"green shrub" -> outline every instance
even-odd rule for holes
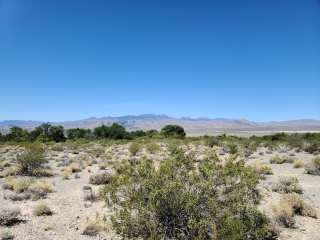
[[[113,226],[117,233],[126,239],[217,239],[221,240],[232,239],[264,239],[268,234],[268,224],[265,216],[257,210],[256,205],[260,199],[256,188],[259,177],[251,167],[246,167],[244,161],[236,161],[234,157],[222,163],[215,158],[202,160],[196,169],[193,159],[178,151],[167,160],[162,161],[157,168],[151,160],[144,159],[136,162],[125,162],[109,184],[105,186],[101,193],[105,198],[107,203],[114,206],[114,214],[112,218]]]
[[[39,144],[34,143],[32,144],[27,144],[24,149],[23,153],[18,155],[16,160],[18,165],[19,173],[25,175],[33,175],[38,172],[40,172],[38,170],[42,168],[42,166],[46,161],[44,158],[44,148]]]
[[[130,144],[129,151],[131,154],[131,155],[135,156],[138,152],[140,149],[140,144],[135,142],[134,142]]]
[[[217,138],[215,137],[206,137],[204,143],[205,145],[212,148],[214,146],[218,146],[219,144],[219,142]]]

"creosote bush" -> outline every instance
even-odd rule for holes
[[[157,168],[152,161],[147,159],[141,159],[141,161],[131,162],[127,161],[119,167],[117,172],[109,183],[101,190],[101,195],[105,197],[107,203],[115,208],[112,218],[113,227],[122,238],[143,239],[216,239],[222,240],[231,239],[265,239],[269,238],[268,222],[265,216],[257,210],[256,205],[260,198],[256,187],[260,178],[251,167],[245,166],[244,161],[237,161],[233,157],[224,162],[220,162],[217,158],[201,160],[196,168],[192,158],[187,156],[180,150],[176,150],[170,158],[161,162]]]
[[[20,174],[25,175],[36,175],[40,173],[42,171],[38,171],[43,167],[43,165],[46,161],[44,158],[44,150],[43,146],[39,144],[34,143],[32,144],[27,144],[24,149],[23,153],[18,155],[16,160],[18,165],[18,170]]]

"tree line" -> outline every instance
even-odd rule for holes
[[[18,142],[31,141],[29,142],[35,141],[48,142],[52,141],[57,142],[63,142],[68,139],[72,140],[79,139],[89,139],[100,140],[104,139],[117,140],[125,139],[130,140],[135,139],[141,137],[165,137],[184,138],[186,134],[182,126],[176,125],[167,125],[163,127],[160,131],[154,130],[149,130],[145,131],[141,130],[132,131],[128,131],[121,125],[117,123],[113,123],[111,126],[102,125],[93,129],[76,128],[66,129],[62,126],[54,126],[48,123],[46,123],[37,127],[33,130],[29,131],[20,127],[15,126],[10,129],[9,133],[5,134],[0,134],[0,141],[14,141]]]

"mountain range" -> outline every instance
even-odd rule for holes
[[[138,130],[159,129],[168,124],[177,124],[183,126],[189,135],[215,134],[224,132],[228,133],[247,132],[268,132],[291,131],[320,131],[320,120],[308,119],[304,119],[284,121],[256,122],[243,119],[208,118],[192,118],[186,117],[180,118],[176,118],[165,115],[147,114],[142,115],[133,115],[114,117],[106,117],[96,118],[94,117],[80,120],[57,122],[49,122],[53,125],[63,125],[66,129],[71,128],[94,128],[103,124],[109,125],[115,122],[121,124],[129,130]],[[0,132],[6,132],[13,126],[18,126],[30,130],[46,122],[42,121],[18,120],[7,120],[3,121],[0,121]]]

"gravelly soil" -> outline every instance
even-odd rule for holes
[[[14,235],[14,239],[23,240],[42,240],[46,239],[50,240],[99,239],[120,239],[112,232],[110,223],[106,224],[107,231],[99,233],[97,236],[87,236],[82,234],[88,220],[88,218],[94,218],[97,214],[100,215],[110,216],[111,212],[105,205],[103,201],[88,202],[83,199],[83,186],[91,186],[95,192],[99,192],[99,187],[90,185],[89,180],[90,175],[103,172],[105,170],[100,170],[97,164],[87,167],[76,175],[80,177],[75,179],[75,174],[72,174],[69,180],[63,180],[61,174],[61,167],[57,167],[57,161],[64,159],[84,158],[91,159],[95,159],[99,163],[101,159],[90,156],[84,152],[86,151],[74,153],[65,150],[60,152],[54,152],[48,155],[50,160],[49,164],[56,176],[45,178],[47,182],[51,182],[54,186],[55,191],[49,194],[46,199],[37,201],[28,200],[20,202],[14,202],[3,197],[11,191],[0,189],[0,210],[7,207],[12,206],[20,208],[24,222],[7,228],[0,225],[0,232],[9,231]],[[269,164],[271,157],[277,154],[282,155],[294,154],[294,158],[301,159],[305,164],[309,163],[314,156],[303,152],[297,153],[293,152],[280,153],[275,151],[271,153],[267,153],[266,149],[260,149],[247,160],[249,165],[258,160],[271,166],[274,175],[268,175],[260,184],[264,196],[260,207],[268,216],[272,216],[271,209],[271,205],[276,204],[281,194],[270,191],[272,184],[278,181],[279,177],[284,176],[294,176],[298,178],[303,190],[303,198],[314,207],[318,209],[319,217],[320,199],[320,176],[315,176],[304,174],[304,168],[293,168],[293,164]],[[291,239],[320,240],[320,219],[316,219],[307,217],[296,216],[296,229],[291,229],[281,228],[281,233],[279,239],[286,240]],[[105,152],[112,156],[116,162],[129,156],[128,145],[120,145],[106,148]],[[40,201],[46,202],[55,213],[51,216],[34,217],[32,211],[34,207]],[[14,159],[15,153],[20,150],[12,146],[10,150],[2,150],[0,157],[7,160]],[[195,152],[197,157],[204,157],[208,150],[206,146],[192,146],[190,151]],[[158,161],[165,158],[166,154],[162,150],[158,153],[152,154],[142,151],[139,155],[146,155]],[[5,179],[0,179],[0,186],[4,183]]]

